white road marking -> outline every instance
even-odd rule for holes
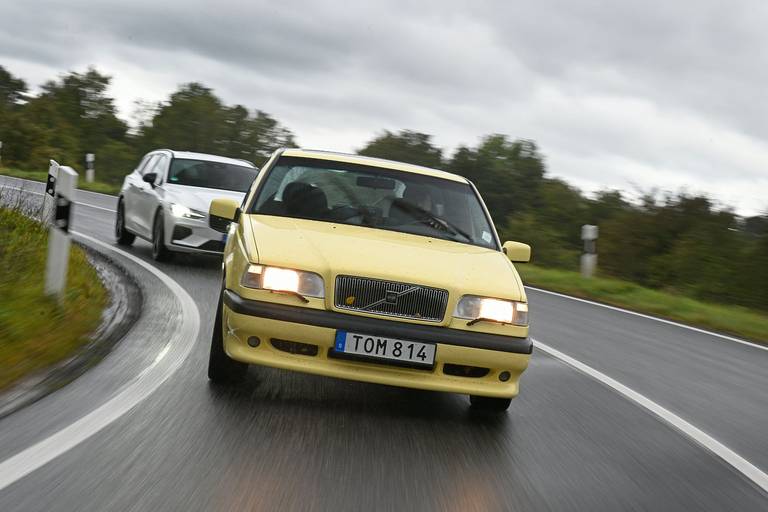
[[[0,190],[9,190],[20,191],[36,195],[44,195],[44,192],[40,192],[31,190],[23,187],[4,187]]]
[[[0,463],[0,491],[68,451],[114,422],[149,396],[178,369],[190,353],[198,337],[200,326],[200,313],[192,297],[173,279],[150,264],[131,254],[82,233],[72,232],[76,236],[105,249],[113,251],[139,265],[162,281],[177,298],[181,306],[181,324],[168,344],[161,350],[153,363],[112,398],[102,405],[78,420],[41,441],[8,458]],[[157,365],[162,361],[167,361],[165,368]]]
[[[0,188],[2,188],[2,181],[9,181],[13,182],[13,180],[20,182],[24,184],[29,184],[38,185],[44,188],[47,182],[43,181],[38,181],[21,178],[10,176],[0,175]],[[102,193],[90,190],[78,189],[78,193],[82,193],[98,195],[103,197],[112,199],[116,199],[116,196],[109,194]],[[6,189],[12,189],[21,190],[13,187],[6,187]],[[22,190],[28,191],[28,189],[24,189]]]
[[[117,210],[77,201],[73,201],[76,206],[85,206],[91,208],[98,209],[111,212],[115,212]],[[31,194],[40,196],[45,195],[45,193],[31,190],[23,188],[11,187],[7,187],[3,190],[11,190],[20,191]],[[78,189],[78,194],[84,191]],[[112,197],[111,195],[106,197]]]
[[[89,190],[82,189],[78,189],[78,193],[92,194],[102,196],[106,198],[109,198],[113,200],[117,199],[117,196],[110,194],[103,193]]]
[[[618,307],[600,303],[585,299],[530,286],[524,286],[526,288],[539,292],[564,298],[628,314],[690,330],[695,332],[712,336],[731,341],[759,349],[768,351],[768,345],[764,345],[734,337],[714,332],[669,320],[633,311]]]
[[[570,356],[534,339],[534,347],[560,360],[570,366],[609,387],[631,401],[649,411],[687,436],[723,460],[766,492],[768,492],[768,475],[750,462],[714,438],[677,415],[648,398],[614,379]]]
[[[99,206],[94,205],[86,203],[78,202],[74,203],[76,207],[81,206],[85,206],[91,208],[98,209],[110,212],[115,212],[116,210]]]

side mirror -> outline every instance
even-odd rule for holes
[[[209,208],[209,226],[213,229],[224,233],[228,230],[230,222],[237,222],[241,213],[238,202],[232,199],[219,198],[212,201]]]
[[[530,261],[531,255],[531,249],[529,245],[513,241],[506,241],[503,245],[502,250],[507,256],[511,262],[526,263]]]
[[[156,178],[157,180],[157,173],[152,172],[144,175],[143,174],[142,180],[147,183],[149,183],[154,189]]]

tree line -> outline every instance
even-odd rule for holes
[[[768,215],[742,218],[729,209],[720,207],[704,195],[646,193],[639,201],[631,201],[619,190],[605,190],[589,196],[560,179],[548,176],[542,152],[534,141],[497,134],[483,136],[475,146],[460,146],[450,154],[434,144],[431,135],[407,130],[396,132],[384,131],[358,150],[360,154],[398,160],[454,172],[473,181],[483,196],[502,237],[532,244],[535,264],[576,270],[581,249],[580,226],[587,223],[600,226],[598,249],[601,273],[711,301],[741,305],[768,311]],[[82,170],[85,152],[97,153],[97,178],[118,185],[145,152],[160,147],[206,152],[246,159],[260,165],[275,148],[296,145],[294,134],[266,112],[224,104],[210,88],[198,83],[183,84],[166,101],[140,109],[138,126],[131,129],[117,114],[113,99],[106,94],[111,78],[91,68],[84,73],[69,73],[43,84],[38,95],[29,95],[27,85],[0,66],[0,135],[3,165],[27,169],[46,169],[50,157]]]
[[[576,270],[583,245],[580,227],[585,224],[599,225],[600,231],[598,243],[599,268],[602,273],[652,287],[712,301],[768,310],[768,215],[742,218],[729,209],[719,207],[707,196],[682,193],[647,193],[638,201],[630,201],[619,190],[603,190],[591,197],[560,179],[547,176],[544,158],[535,142],[526,139],[510,140],[507,136],[498,134],[486,136],[474,147],[461,146],[448,156],[433,144],[431,135],[407,131],[383,132],[358,152],[365,155],[396,159],[446,170],[466,177],[473,181],[483,196],[502,238],[522,241],[533,245],[533,262],[546,266]]]
[[[84,168],[85,153],[96,153],[97,180],[119,185],[127,173],[131,171],[145,152],[162,147],[219,154],[258,162],[278,147],[295,145],[293,134],[268,114],[258,110],[252,111],[241,105],[227,106],[210,89],[199,83],[184,84],[167,101],[152,105],[143,105],[138,110],[140,121],[132,131],[126,122],[118,117],[114,99],[106,93],[111,79],[92,68],[83,73],[71,72],[43,84],[38,95],[29,95],[27,84],[0,66],[0,139],[3,143],[2,162],[4,166],[41,170],[47,169],[50,158],[80,170]]]

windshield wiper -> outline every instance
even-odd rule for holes
[[[464,231],[449,221],[443,218],[434,215],[434,214],[424,211],[429,219],[436,222],[445,228],[450,231],[455,235],[459,235],[463,237],[468,241],[471,242],[472,238]]]
[[[437,224],[450,233],[464,237],[467,241],[472,242],[472,238],[464,231],[446,219],[439,217],[428,211],[416,205],[409,203],[400,203],[395,207],[403,209],[412,214],[417,214]],[[421,219],[417,217],[417,220],[424,220],[426,219]],[[430,225],[430,227],[435,227]]]

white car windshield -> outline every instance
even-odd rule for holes
[[[226,163],[201,160],[174,158],[170,167],[167,181],[172,184],[243,192],[247,192],[258,173],[256,168]]]
[[[281,157],[260,186],[259,194],[251,209],[251,213],[274,215],[364,226],[439,238],[491,248],[497,248],[490,222],[475,191],[469,184],[442,178],[363,165],[296,157]]]

